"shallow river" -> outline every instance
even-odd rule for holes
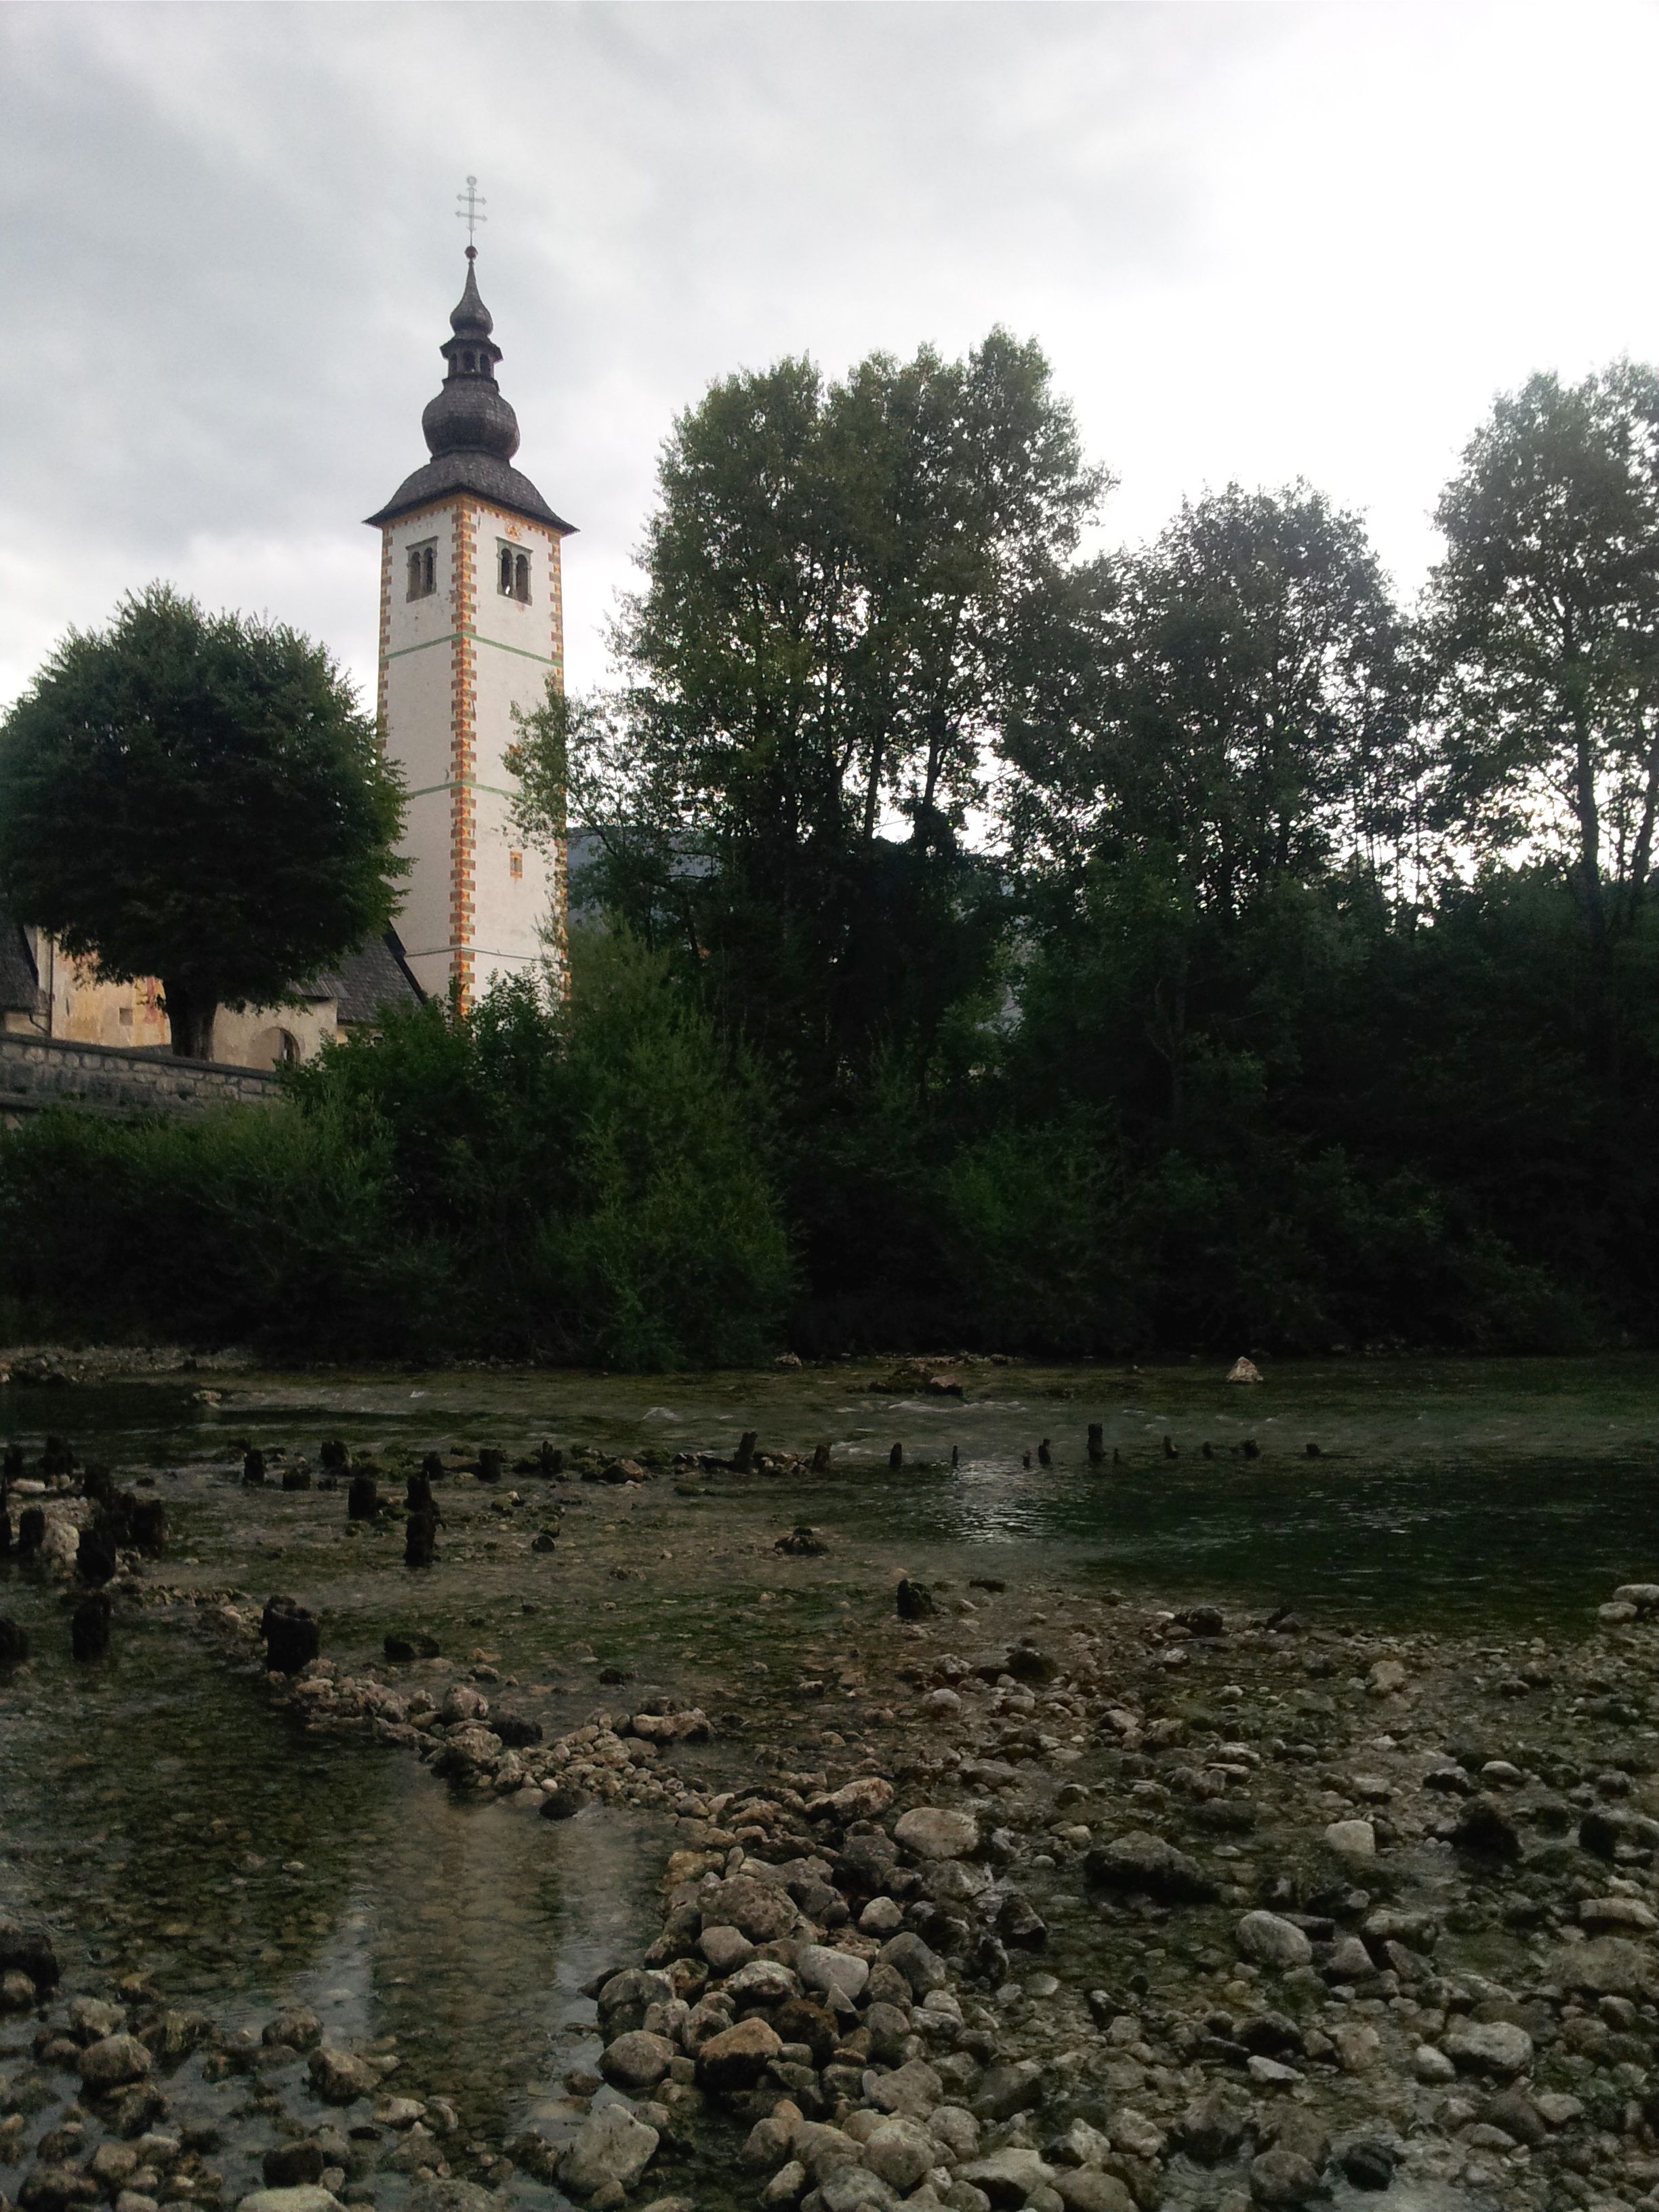
[[[723,1509],[780,1527],[810,1519],[849,1554],[859,1546],[966,1577],[1018,1564],[1022,1580],[1152,1588],[1348,1618],[1464,1629],[1579,1620],[1621,1577],[1659,1578],[1659,1362],[1634,1357],[1592,1362],[1358,1363],[1284,1369],[1257,1388],[1227,1387],[1214,1370],[969,1369],[964,1400],[871,1392],[878,1365],[739,1376],[629,1378],[477,1370],[389,1376],[237,1374],[72,1389],[0,1390],[0,1441],[60,1431],[128,1481],[148,1468],[161,1478],[175,1538],[160,1574],[311,1593],[321,1577],[356,1657],[372,1653],[398,1606],[356,1547],[306,1550],[316,1497],[261,1497],[261,1525],[251,1528],[233,1474],[245,1443],[312,1452],[327,1433],[367,1448],[556,1444],[728,1452],[745,1427],[780,1448],[834,1448],[824,1481],[718,1482],[713,1498],[678,1499],[657,1483],[634,1514],[641,1549]],[[314,2004],[337,2042],[397,2038],[396,2092],[453,2097],[480,2153],[556,2104],[565,2069],[593,2050],[579,1984],[651,1940],[668,1824],[598,1808],[560,1826],[449,1796],[410,1756],[364,1741],[304,1735],[271,1709],[258,1670],[235,1671],[164,1615],[137,1617],[99,1666],[72,1668],[54,1591],[0,1566],[0,1607],[31,1627],[39,1659],[0,1694],[0,1900],[51,1917],[72,1968],[147,1966],[175,2000],[255,2026],[284,2002]],[[753,1607],[768,1571],[726,1553],[728,1609],[687,1573],[580,1608],[520,1607],[510,1572],[489,1560],[432,1595],[447,1652],[479,1635],[526,1679],[557,1676],[568,1650],[656,1654],[752,1644]],[[572,1684],[558,1725],[582,1718],[595,1699],[591,1674]],[[223,2110],[227,2094],[185,2080],[180,2109]],[[1108,1464],[1091,1468],[1084,1446],[1088,1423],[1103,1423]],[[830,1595],[802,1605],[803,1634],[833,1619]],[[236,2187],[253,2181],[233,2148],[222,2163]]]

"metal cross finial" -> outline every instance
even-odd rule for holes
[[[487,216],[480,211],[488,203],[477,193],[477,178],[471,175],[466,178],[466,191],[457,195],[458,204],[456,213],[458,217],[468,224],[470,246],[473,240],[477,225],[488,221]]]

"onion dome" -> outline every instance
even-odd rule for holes
[[[468,490],[567,532],[573,529],[553,512],[531,482],[509,465],[520,443],[516,412],[501,392],[495,374],[502,350],[493,342],[493,320],[478,292],[476,274],[477,249],[469,244],[465,291],[449,319],[452,335],[439,349],[448,367],[442,386],[423,411],[421,426],[432,460],[405,480],[386,506],[368,520],[376,525],[457,490]]]

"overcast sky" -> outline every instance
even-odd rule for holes
[[[478,270],[524,436],[519,463],[581,533],[567,546],[568,663],[576,684],[603,678],[605,625],[653,498],[654,458],[672,417],[717,374],[804,349],[833,374],[872,349],[963,350],[998,321],[1044,344],[1092,453],[1121,479],[1105,516],[1113,539],[1152,533],[1184,492],[1305,477],[1366,514],[1384,558],[1407,589],[1433,556],[1432,502],[1491,396],[1540,367],[1577,376],[1621,353],[1659,358],[1659,276],[1654,234],[1659,12],[1640,4],[1224,5],[489,5],[1,6],[0,698],[13,696],[65,627],[106,620],[121,592],[155,577],[302,625],[372,678],[379,553],[362,521],[425,456],[418,426],[465,268],[453,197],[471,171],[489,202]]]

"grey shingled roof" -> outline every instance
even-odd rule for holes
[[[472,493],[497,506],[551,526],[562,534],[574,534],[574,526],[556,514],[526,475],[496,455],[474,449],[441,453],[408,477],[386,505],[366,520],[370,526],[382,525],[404,514],[459,491]]]
[[[0,906],[0,1012],[23,1012],[33,1016],[40,1011],[40,984],[34,961],[22,928],[3,908]]]
[[[338,1023],[348,1025],[373,1023],[388,1006],[419,1003],[425,996],[407,965],[403,948],[395,930],[392,930],[343,957],[332,968],[320,973],[311,990],[315,995],[334,997]]]

